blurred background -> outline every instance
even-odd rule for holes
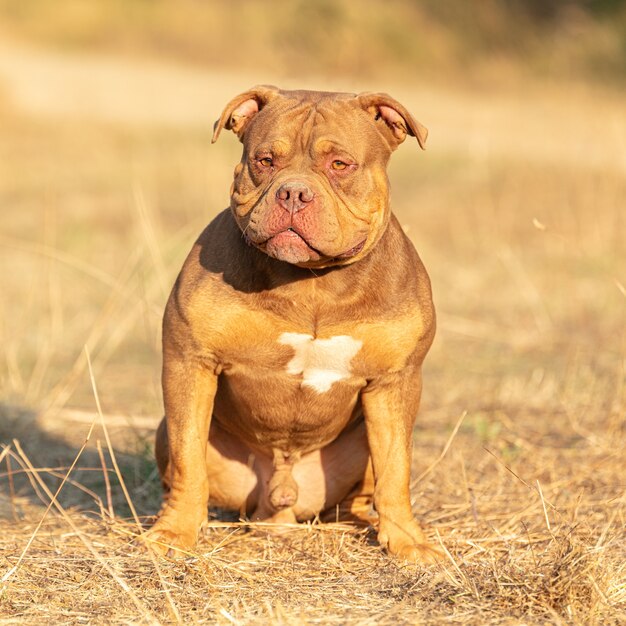
[[[438,336],[427,364],[421,425],[446,430],[466,410],[466,428],[512,456],[523,446],[516,423],[527,423],[526,437],[542,423],[541,437],[566,437],[572,426],[589,433],[600,423],[607,442],[623,429],[626,275],[626,3],[619,0],[334,1],[164,0],[0,0],[0,401],[3,438],[18,435],[29,415],[57,438],[82,438],[95,404],[84,348],[88,347],[104,412],[135,439],[129,445],[150,446],[151,430],[160,417],[160,320],[169,289],[196,235],[227,204],[232,171],[241,151],[235,137],[227,133],[210,146],[211,125],[231,97],[257,83],[347,91],[386,91],[406,105],[431,132],[425,154],[410,140],[394,155],[390,171],[393,206],[431,274],[440,323]]]

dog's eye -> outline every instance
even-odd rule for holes
[[[347,167],[346,163],[340,160],[335,160],[331,163],[331,167],[335,170],[343,170]]]
[[[264,167],[270,167],[274,164],[272,158],[268,157],[264,157],[258,160],[258,162]]]

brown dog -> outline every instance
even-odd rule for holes
[[[434,337],[435,321],[428,276],[414,248],[391,213],[386,165],[393,150],[410,134],[423,146],[428,132],[400,104],[387,95],[289,91],[261,85],[232,99],[216,123],[213,142],[224,128],[233,130],[243,143],[242,161],[235,167],[231,206],[208,226],[194,246],[174,286],[165,312],[163,382],[166,415],[157,432],[156,455],[167,497],[158,521],[144,537],[156,551],[175,554],[193,546],[207,515],[207,504],[238,510],[254,519],[290,523],[315,517],[367,519],[372,502],[379,516],[378,539],[393,554],[410,561],[432,561],[439,552],[427,542],[410,508],[409,489],[413,427],[421,392],[421,365]]]

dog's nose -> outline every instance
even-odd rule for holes
[[[276,197],[278,204],[291,213],[298,212],[307,206],[314,198],[314,192],[305,184],[298,181],[291,181],[282,184],[276,193]]]

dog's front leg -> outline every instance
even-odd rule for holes
[[[158,553],[176,556],[183,554],[195,545],[200,527],[206,521],[209,489],[206,466],[206,452],[210,423],[217,386],[217,374],[197,361],[164,354],[163,379],[164,402],[166,414],[169,461],[164,478],[169,486],[168,498],[155,525],[144,536],[146,543]]]
[[[411,367],[397,374],[393,374],[374,381],[363,391],[362,400],[368,440],[375,478],[374,504],[379,516],[379,542],[392,554],[407,561],[426,563],[436,561],[441,552],[426,541],[424,534],[411,509],[409,488],[412,450],[412,432],[415,416],[418,409],[421,390],[421,375],[419,367]]]

